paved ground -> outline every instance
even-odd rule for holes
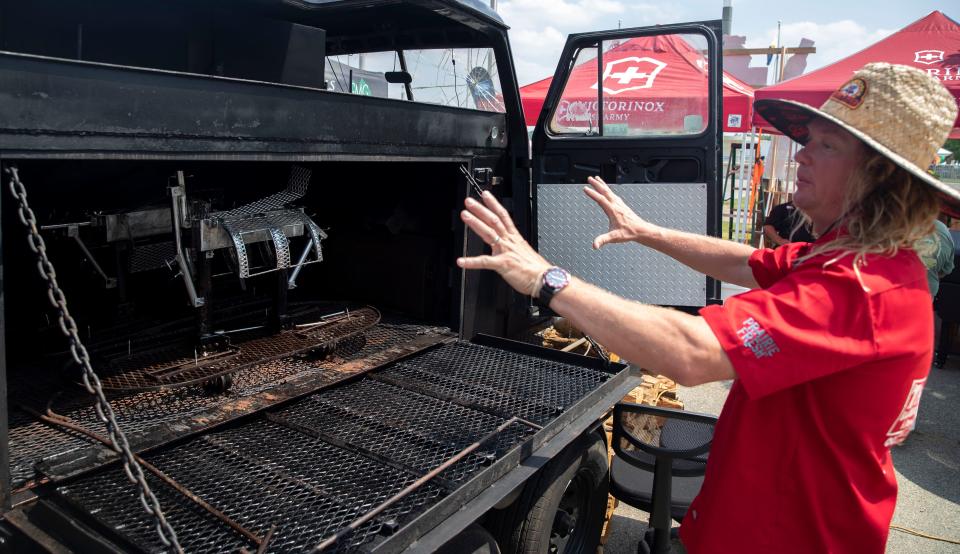
[[[894,449],[893,454],[899,486],[898,502],[893,521],[894,525],[960,541],[960,356],[950,356],[945,369],[932,369],[922,400],[917,427],[903,446]],[[631,554],[636,552],[636,545],[646,528],[647,514],[620,503],[615,513],[611,536],[604,550],[605,554]],[[891,530],[887,549],[889,553],[923,554],[960,552],[960,545],[915,536],[896,530]],[[713,383],[695,388],[681,388],[679,395],[688,410],[718,414],[729,389],[729,383]],[[681,554],[685,551],[677,542],[674,551]]]
[[[894,449],[893,454],[899,487],[898,502],[892,525],[960,541],[960,354],[949,357],[945,369],[932,369],[923,394],[917,426],[904,445]],[[633,554],[645,530],[648,514],[620,503],[614,515],[611,535],[604,549],[605,554]],[[680,388],[679,395],[687,410],[718,415],[729,390],[729,382],[710,384],[694,388]],[[960,553],[960,545],[914,536],[898,530],[891,530],[886,552],[899,554]],[[684,554],[682,546],[675,542],[674,552]]]

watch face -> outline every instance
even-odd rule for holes
[[[544,284],[554,289],[562,288],[568,284],[569,278],[567,272],[559,268],[551,268],[544,274]]]

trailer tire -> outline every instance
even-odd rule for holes
[[[555,553],[559,554],[594,553],[598,547],[609,490],[607,448],[604,438],[598,433],[592,432],[584,435],[566,448],[527,483],[517,501],[488,520],[498,539],[503,553],[532,554]]]

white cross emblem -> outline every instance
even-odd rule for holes
[[[638,67],[634,66],[630,66],[625,71],[611,74],[610,78],[618,78],[618,84],[628,84],[634,79],[644,78],[644,79],[650,76],[646,73],[641,73]]]
[[[651,88],[657,75],[668,65],[655,59],[647,57],[626,57],[606,64],[603,76],[603,91],[611,95],[615,95],[628,91],[647,88]],[[614,80],[616,85],[629,85],[623,88],[617,87],[612,88],[607,86],[608,80]],[[596,83],[589,88],[598,89],[598,84]],[[622,64],[623,68],[617,67]],[[638,82],[640,84],[632,84]]]
[[[915,52],[915,61],[913,62],[928,65],[944,61],[944,51],[938,50],[923,50]]]

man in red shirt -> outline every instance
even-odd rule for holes
[[[757,101],[756,108],[766,120],[804,146],[797,154],[798,178],[794,203],[811,221],[816,242],[790,244],[773,251],[667,229],[640,219],[601,179],[591,178],[584,192],[598,203],[610,220],[610,231],[596,238],[594,247],[632,240],[665,253],[698,271],[753,290],[701,310],[700,317],[628,301],[579,280],[547,262],[521,238],[503,207],[487,192],[480,203],[469,198],[461,215],[465,223],[492,247],[492,255],[458,259],[462,268],[495,270],[515,289],[539,298],[585,332],[635,364],[670,377],[685,386],[736,378],[717,424],[704,483],[681,526],[681,537],[689,552],[883,552],[896,500],[896,482],[888,448],[904,439],[912,426],[932,356],[932,318],[924,266],[910,246],[930,231],[939,208],[960,209],[960,190],[933,178],[923,170],[947,137],[958,112],[953,98],[940,83],[917,69],[887,64],[867,64],[819,109],[789,101]]]

